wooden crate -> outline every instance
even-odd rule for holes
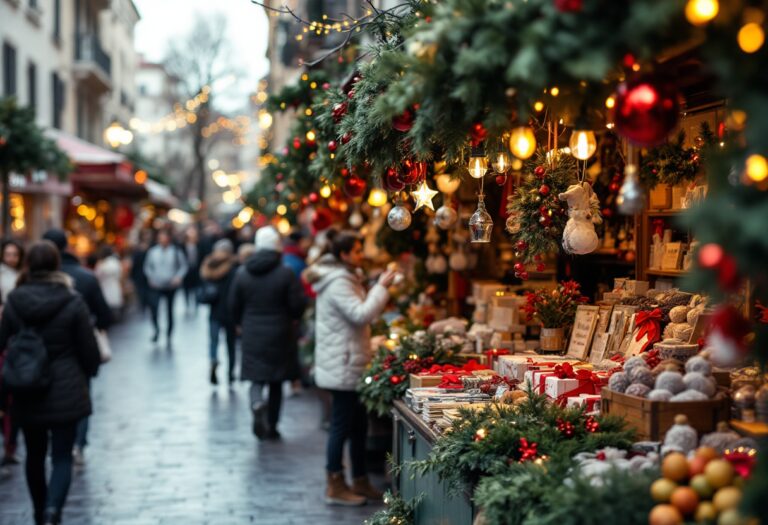
[[[602,394],[601,413],[616,415],[625,419],[630,427],[634,428],[637,432],[637,439],[641,441],[662,441],[667,431],[674,423],[675,416],[679,414],[686,415],[690,425],[698,431],[699,435],[714,431],[719,421],[728,421],[730,417],[730,402],[728,398],[717,400],[682,402],[674,402],[654,401],[611,391],[603,387]]]

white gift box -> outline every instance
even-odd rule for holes
[[[551,377],[547,377],[545,380],[545,394],[552,399],[557,399],[571,391],[579,387],[579,379]]]

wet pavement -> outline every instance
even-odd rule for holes
[[[114,360],[103,367],[94,383],[94,407],[84,468],[77,466],[62,523],[77,525],[218,525],[359,524],[380,507],[344,508],[326,506],[322,500],[325,481],[324,464],[325,433],[320,427],[321,405],[314,393],[308,392],[285,400],[279,429],[284,437],[281,442],[258,442],[251,433],[247,385],[238,383],[230,390],[225,381],[216,388],[208,383],[207,312],[202,308],[196,317],[186,317],[179,307],[173,350],[150,343],[150,322],[134,315],[110,331]],[[0,470],[0,525],[31,525],[33,521],[22,465]],[[227,359],[222,339],[220,359]],[[371,478],[381,488],[382,477]]]

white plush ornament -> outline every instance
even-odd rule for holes
[[[578,184],[571,185],[565,193],[559,194],[558,198],[563,201],[567,201],[569,208],[569,218],[563,233],[563,246],[566,252],[572,254],[589,254],[599,247],[599,241],[594,225],[602,222],[598,209],[599,202],[590,185],[586,181]]]

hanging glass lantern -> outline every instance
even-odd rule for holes
[[[470,174],[473,178],[479,179],[483,178],[488,170],[488,163],[483,146],[472,147],[469,161],[468,170]]]
[[[584,161],[593,156],[597,147],[596,137],[594,131],[580,129],[578,130],[574,130],[569,141],[569,146],[571,153],[576,159]]]
[[[484,197],[481,195],[478,202],[478,207],[469,220],[469,225],[471,240],[472,243],[490,243],[493,229],[493,221],[490,215],[486,210],[484,202]]]
[[[503,174],[507,172],[510,168],[511,162],[510,156],[502,140],[499,140],[499,143],[497,149],[492,158],[492,167],[495,172],[499,174]]]

